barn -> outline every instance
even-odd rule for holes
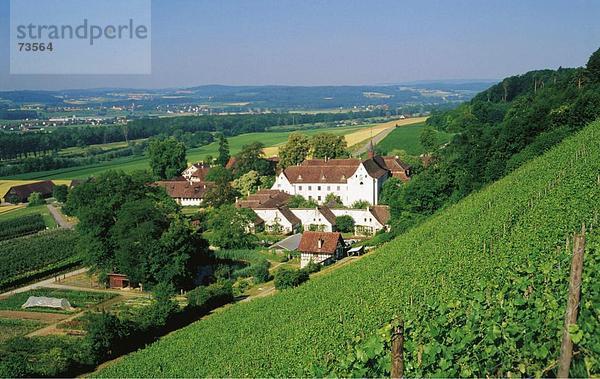
[[[10,187],[3,197],[5,201],[15,203],[23,202],[27,202],[28,198],[32,193],[37,192],[41,194],[45,198],[52,196],[54,185],[52,181],[49,180],[32,183],[19,185]]]

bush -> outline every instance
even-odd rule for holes
[[[96,364],[117,355],[119,347],[124,340],[130,335],[132,331],[130,326],[126,323],[120,320],[117,316],[105,312],[89,314],[86,317],[86,342],[90,359]]]
[[[46,203],[41,194],[42,193],[36,192],[32,192],[28,198],[28,206],[33,206],[42,205],[46,204]]]
[[[354,230],[355,224],[354,220],[351,216],[347,215],[344,215],[336,217],[336,223],[337,229],[341,232],[346,233],[353,232]]]
[[[364,209],[370,207],[371,204],[368,201],[364,200],[358,200],[354,202],[351,207],[353,209]]]
[[[307,272],[309,274],[315,273],[320,271],[322,267],[322,265],[311,260],[307,266],[302,269],[303,270]]]
[[[309,275],[307,271],[303,270],[297,270],[291,269],[283,268],[279,269],[275,275],[275,288],[279,290],[296,287],[305,282],[309,279]]]
[[[188,307],[193,308],[201,312],[206,312],[231,302],[233,301],[233,291],[231,283],[228,281],[222,281],[206,286],[201,286],[189,291],[187,295],[188,301]]]
[[[263,283],[268,281],[272,278],[269,272],[270,263],[268,260],[264,259],[251,266],[252,275],[254,279],[254,283],[258,284],[259,283]]]
[[[167,325],[169,319],[179,311],[179,308],[176,302],[171,299],[175,293],[175,289],[173,285],[169,283],[159,283],[153,287],[152,291],[153,291],[155,301],[147,310],[144,314],[141,323],[143,329],[152,329],[161,328]]]
[[[53,189],[53,197],[58,201],[62,203],[66,202],[68,194],[68,187],[65,185],[56,185]]]

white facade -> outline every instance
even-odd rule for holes
[[[184,206],[200,206],[202,203],[203,199],[201,198],[175,198],[175,200],[179,205]]]
[[[331,222],[327,220],[325,216],[316,208],[293,208],[295,209],[290,209],[294,215],[300,219],[301,223],[305,230],[312,230],[311,225],[315,226],[314,230],[317,231],[329,232],[333,232],[333,226]]]
[[[322,254],[305,253],[301,253],[300,268],[304,268],[305,267],[312,261],[315,263],[324,264],[329,263],[329,261],[333,261],[335,256],[331,254],[327,254],[321,253]]]
[[[333,214],[337,217],[346,215],[351,216],[355,223],[355,235],[373,235],[378,231],[382,229],[386,228],[386,226],[380,223],[368,209],[337,209],[333,208],[331,210]]]
[[[332,193],[339,197],[342,203],[347,206],[351,206],[355,201],[366,201],[372,205],[378,205],[382,185],[388,177],[387,173],[379,178],[374,178],[370,176],[362,163],[360,163],[357,169],[350,177],[346,179],[346,183],[327,183],[323,182],[317,183],[291,183],[283,172],[278,175],[274,184],[271,189],[285,192],[291,195],[300,195],[309,200],[314,200],[320,204],[324,203],[328,194]]]
[[[191,176],[198,170],[198,167],[194,164],[184,170],[181,174],[181,176],[188,180],[190,180]]]
[[[274,231],[277,227],[281,228],[280,233],[285,234],[294,232],[294,226],[291,221],[286,218],[279,209],[254,209],[254,211],[265,223],[265,231]]]

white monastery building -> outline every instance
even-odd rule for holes
[[[395,157],[379,157],[370,153],[370,158],[363,161],[359,159],[333,159],[329,160],[315,159],[305,160],[301,165],[288,167],[278,175],[272,189],[282,191],[291,195],[300,195],[305,198],[314,200],[320,204],[324,203],[328,194],[332,193],[340,198],[344,205],[349,206],[358,201],[366,201],[370,204],[377,206],[383,184],[388,178],[395,177],[408,182],[410,175],[410,167]]]

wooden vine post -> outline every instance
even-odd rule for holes
[[[572,262],[571,267],[568,299],[565,317],[562,342],[560,351],[559,366],[557,377],[562,378],[568,378],[569,370],[573,352],[573,344],[568,330],[569,325],[576,324],[580,299],[580,294],[582,278],[583,263],[583,259],[585,247],[585,226],[582,226],[581,234],[579,234],[574,237]]]
[[[404,374],[403,350],[404,338],[404,325],[403,320],[399,320],[398,324],[394,328],[392,332],[391,347],[391,378],[397,379],[398,378],[403,378]]]

